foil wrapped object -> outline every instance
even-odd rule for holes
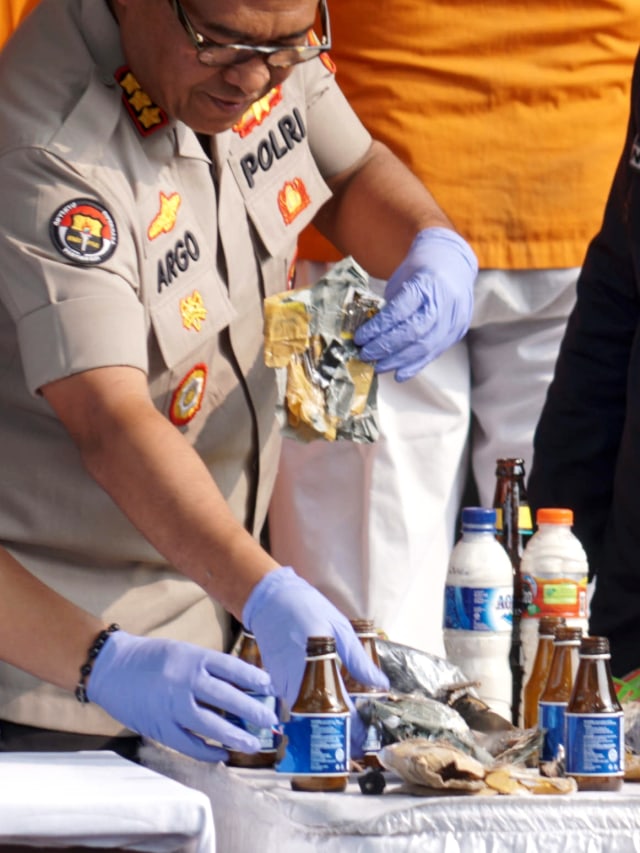
[[[313,286],[277,294],[265,299],[265,363],[277,371],[278,397],[278,413],[283,433],[305,442],[320,438],[331,441],[341,439],[364,443],[374,442],[379,434],[376,405],[377,381],[373,365],[360,360],[353,336],[358,326],[376,313],[384,301],[369,289],[368,276],[351,257],[342,260]]]

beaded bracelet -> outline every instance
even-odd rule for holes
[[[112,623],[108,628],[101,631],[98,635],[89,649],[87,659],[80,668],[80,678],[75,689],[75,698],[82,704],[88,704],[90,700],[88,698],[86,690],[86,683],[88,678],[92,671],[95,660],[112,632],[119,631],[120,627],[117,623]]]

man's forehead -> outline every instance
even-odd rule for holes
[[[222,28],[240,33],[253,30],[262,26],[276,24],[280,28],[291,33],[304,32],[305,28],[313,24],[318,6],[317,0],[186,0],[185,5],[190,15],[196,17],[200,26],[218,29]]]

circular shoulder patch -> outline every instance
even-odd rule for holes
[[[117,230],[114,219],[108,209],[94,200],[79,198],[67,202],[56,211],[50,222],[50,235],[56,249],[66,258],[76,263],[86,265],[100,264],[111,256],[117,245]]]
[[[194,366],[184,378],[174,392],[170,405],[169,416],[172,423],[177,426],[184,426],[192,420],[200,409],[203,400],[207,376],[207,366],[201,363]]]

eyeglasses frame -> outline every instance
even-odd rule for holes
[[[262,56],[269,67],[276,69],[283,69],[310,60],[331,49],[332,43],[330,21],[327,0],[319,0],[319,11],[322,34],[319,45],[306,45],[280,46],[276,45],[272,46],[237,44],[219,44],[205,37],[195,29],[182,4],[181,0],[170,0],[174,12],[197,52],[198,58],[206,67],[226,67],[248,61],[256,55]],[[203,51],[209,48],[219,48],[253,54],[237,62],[224,63],[206,62],[203,58]],[[310,55],[285,65],[272,64],[269,59],[273,54],[289,51],[293,54],[302,56],[304,51],[317,50]]]

